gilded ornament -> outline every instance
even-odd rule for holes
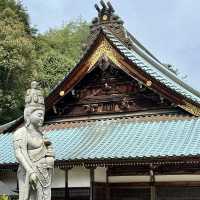
[[[200,116],[200,108],[186,101],[184,101],[184,104],[178,106],[181,107],[183,109],[196,116]]]
[[[152,81],[148,80],[146,83],[146,84],[149,88],[152,84]]]
[[[116,51],[109,43],[106,39],[105,37],[100,43],[96,50],[95,51],[88,60],[87,65],[88,63],[89,68],[88,71],[93,67],[102,56],[105,56],[109,58],[115,65],[120,66],[122,65],[120,64],[119,60],[122,59],[121,55],[118,53]]]
[[[59,95],[62,97],[64,96],[65,92],[64,91],[60,91]]]

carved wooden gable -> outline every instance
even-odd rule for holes
[[[82,79],[63,99],[58,102],[50,112],[47,116],[56,117],[64,117],[81,116],[99,114],[127,113],[132,112],[152,110],[156,110],[173,107],[170,102],[140,83],[117,67],[114,63],[105,56],[103,56],[96,64],[93,70]]]
[[[200,94],[185,83],[179,78],[174,70],[161,62],[154,56],[127,31],[123,25],[123,20],[118,16],[110,3],[105,4],[101,2],[102,10],[98,5],[94,5],[98,12],[98,17],[93,19],[90,29],[90,33],[86,47],[81,59],[71,72],[63,80],[50,94],[46,99],[47,118],[79,116],[85,116],[97,114],[118,113],[126,113],[144,111],[176,108],[176,111],[183,111],[188,114],[196,116],[200,116]]]

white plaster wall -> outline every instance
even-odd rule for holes
[[[55,167],[52,181],[52,188],[65,188],[65,172],[66,171],[56,168]]]
[[[85,167],[76,167],[68,171],[68,186],[71,187],[90,187],[90,172],[89,170],[84,168]],[[65,188],[65,171],[57,168],[55,168],[54,171],[54,173],[52,181],[52,188]],[[0,180],[2,181],[9,186],[9,188],[13,189],[13,190],[17,188],[17,177],[15,173],[14,176],[12,172],[12,175],[7,174],[2,176],[0,176]]]
[[[183,175],[156,175],[155,177],[155,181],[158,182],[172,182],[191,181],[195,182],[196,181],[200,181],[200,175],[185,174]],[[150,176],[109,176],[108,179],[109,183],[121,183],[138,182],[149,182],[150,180]]]
[[[84,168],[85,167],[75,167],[68,171],[68,186],[71,187],[90,187],[90,172],[89,170]],[[52,188],[64,188],[65,186],[65,171],[57,168],[55,168],[54,175],[53,174]],[[106,181],[106,168],[102,167],[99,167],[95,169],[94,173],[96,182],[101,182],[105,183]]]
[[[83,167],[76,167],[72,168],[72,169],[68,171],[68,187],[90,187],[90,171],[87,169]]]
[[[57,168],[55,168],[53,177],[52,182],[52,188],[64,188],[65,186],[65,171],[61,170]],[[17,175],[12,173],[11,175],[7,174],[0,177],[0,180],[5,183],[5,184],[9,186],[10,189],[15,190],[17,187]]]
[[[95,174],[94,178],[95,182],[99,182],[106,183],[106,168],[104,167],[97,167],[94,172],[94,176]]]
[[[193,175],[189,174],[185,174],[183,175],[156,175],[155,177],[155,181],[158,182],[170,182],[177,181],[175,182],[180,181],[200,181],[200,175]]]
[[[90,187],[90,174],[89,170],[84,168],[85,167],[77,167],[68,171],[68,183],[69,187]],[[200,181],[200,175],[198,174],[194,175],[190,174],[186,174],[184,175],[156,175],[155,178],[156,182],[165,182],[190,181]],[[108,179],[109,183],[120,183],[139,182],[149,182],[151,177],[147,176],[109,176]],[[57,168],[55,168],[55,172],[53,176],[53,179],[52,188],[64,188],[65,186],[65,171]],[[0,176],[0,180],[2,181],[9,186],[10,189],[15,190],[17,187],[17,178],[16,174],[12,173],[11,174],[7,174],[2,176]],[[98,182],[106,182],[106,168],[100,167],[99,167],[95,169],[95,181]]]
[[[149,182],[150,180],[150,176],[109,176],[108,178],[108,182],[111,183],[123,183],[138,182]]]

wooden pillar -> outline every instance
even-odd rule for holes
[[[69,195],[68,182],[68,170],[70,169],[65,169],[65,200],[69,200]]]
[[[94,169],[96,168],[90,168],[90,200],[94,200]]]
[[[151,185],[151,200],[156,200],[156,196],[157,198],[156,193],[156,189],[154,185]]]
[[[108,172],[108,168],[107,166],[106,175],[106,200],[110,200],[110,190],[109,185]]]
[[[150,168],[150,188],[151,192],[150,190],[151,194],[151,200],[156,200],[157,198],[156,192],[155,181],[155,177],[154,170],[155,168],[151,163]]]

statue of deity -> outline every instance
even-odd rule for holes
[[[52,176],[54,165],[54,157],[52,145],[50,141],[45,137],[40,129],[43,124],[45,111],[44,100],[41,89],[38,83],[34,81],[31,84],[31,89],[28,90],[26,95],[25,100],[24,118],[25,122],[24,126],[16,130],[13,137],[13,141],[16,158],[19,163],[19,166],[17,174],[18,178],[19,194],[19,200],[51,200],[51,184]]]

